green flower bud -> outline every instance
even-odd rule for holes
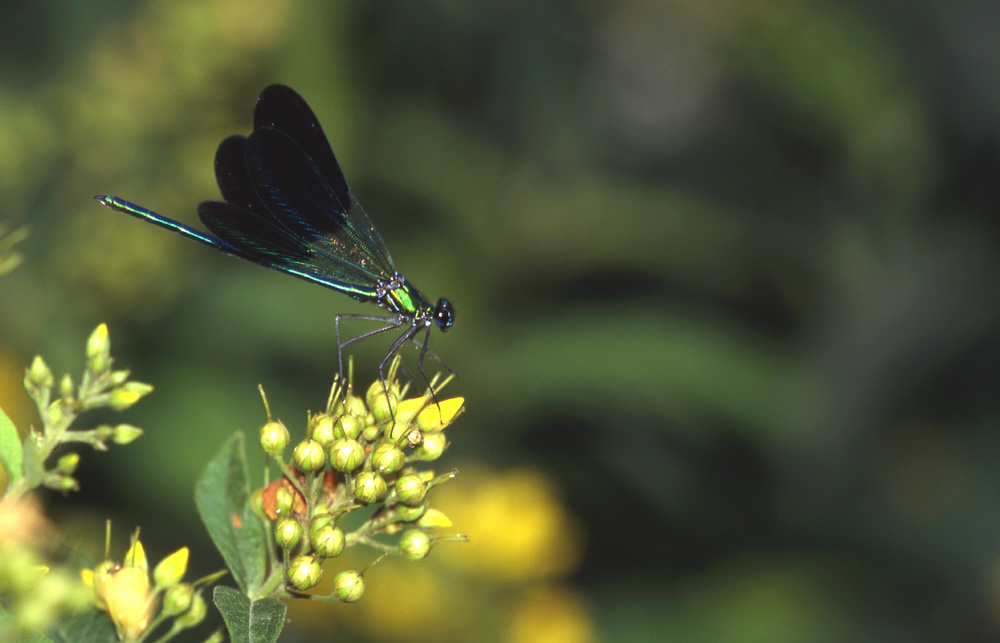
[[[100,375],[106,372],[110,366],[111,363],[110,356],[106,354],[100,354],[87,361],[87,368],[90,373],[94,375]]]
[[[25,387],[28,389],[50,389],[54,383],[54,378],[51,371],[42,358],[36,355],[25,375]]]
[[[312,520],[309,521],[309,542],[311,543],[316,536],[317,533],[330,527],[335,527],[338,525],[331,514],[324,514],[319,516],[313,516]]]
[[[369,408],[377,423],[385,423],[392,422],[399,402],[397,395],[390,390],[387,394],[379,385],[378,391],[369,397]]]
[[[408,474],[400,477],[395,484],[395,491],[400,502],[410,506],[416,506],[422,504],[427,494],[427,485],[418,475],[412,474]]]
[[[452,527],[452,522],[445,514],[438,510],[431,508],[426,511],[417,521],[417,526],[422,529],[443,528]]]
[[[48,421],[50,425],[57,426],[64,422],[66,405],[63,399],[57,399],[50,404],[47,411]]]
[[[334,431],[337,438],[357,439],[361,433],[363,426],[361,421],[356,417],[352,415],[342,415],[336,420]]]
[[[403,521],[410,522],[418,520],[423,515],[427,509],[427,503],[423,503],[415,506],[410,506],[400,503],[395,506],[397,516]]]
[[[282,516],[275,521],[274,534],[275,542],[286,551],[291,549],[297,546],[303,534],[303,528],[300,522],[295,518],[288,516]]]
[[[126,445],[139,438],[143,433],[142,429],[129,424],[121,424],[114,427],[111,438],[116,444],[122,445]]]
[[[368,409],[370,410],[372,406],[372,401],[377,394],[383,394],[388,390],[389,393],[394,393],[398,396],[399,388],[395,381],[386,382],[386,387],[380,379],[376,379],[368,388],[365,395],[365,399]]]
[[[269,421],[262,426],[259,432],[259,442],[263,451],[270,456],[275,457],[280,456],[288,445],[290,438],[288,430],[282,422],[278,421]]]
[[[54,479],[46,482],[46,486],[62,493],[66,493],[79,491],[79,483],[73,477],[65,475],[60,475]]]
[[[80,460],[79,454],[75,453],[69,453],[62,456],[57,460],[56,471],[66,475],[70,475],[74,473]]]
[[[153,387],[144,383],[131,381],[124,384],[124,385],[111,391],[110,396],[109,406],[116,411],[121,411],[127,409],[153,390]]]
[[[373,443],[377,441],[382,432],[380,427],[375,424],[367,424],[363,430],[361,436],[363,440],[369,443]]]
[[[134,381],[128,381],[120,387],[130,392],[136,393],[140,395],[140,397],[147,395],[154,390],[153,386],[142,382]]]
[[[357,571],[351,570],[346,570],[339,573],[334,577],[332,591],[333,596],[339,601],[347,603],[355,603],[359,601],[363,595],[364,591],[364,584],[363,577]]]
[[[173,586],[177,584],[185,574],[189,556],[189,551],[187,547],[183,547],[160,561],[154,570],[154,581],[157,588],[164,588]]]
[[[72,398],[74,391],[74,387],[72,378],[67,372],[60,380],[59,386],[60,390],[60,395],[64,398]]]
[[[86,345],[87,367],[90,373],[97,375],[101,374],[107,371],[110,366],[110,343],[106,324],[100,324],[90,336]]]
[[[400,536],[399,551],[407,558],[414,561],[423,559],[429,553],[431,546],[431,540],[429,535],[425,532],[419,529],[409,529]]]
[[[334,422],[332,417],[324,413],[314,416],[310,429],[310,436],[315,440],[322,445],[324,449],[329,449],[337,437],[334,428]]]
[[[307,438],[296,445],[293,454],[293,460],[298,467],[303,471],[311,473],[320,470],[325,466],[326,460],[326,454],[322,447],[317,441]]]
[[[447,446],[447,440],[444,433],[440,432],[436,433],[427,433],[423,435],[423,443],[415,450],[414,454],[416,458],[422,461],[433,461],[439,458],[443,453]]]
[[[377,473],[372,471],[364,471],[357,475],[354,480],[354,495],[356,500],[362,504],[368,505],[381,500],[387,494],[387,485],[383,477]]]
[[[206,603],[199,592],[193,595],[189,609],[176,618],[175,622],[177,626],[185,629],[193,627],[201,623],[205,618],[207,611]]]
[[[164,593],[162,612],[166,616],[170,617],[179,615],[185,612],[192,606],[195,594],[193,586],[189,583],[179,583],[168,588]]]
[[[364,449],[358,441],[351,439],[342,439],[335,441],[331,448],[331,461],[335,469],[345,472],[350,472],[358,468],[364,461],[365,456]]]
[[[295,557],[290,561],[287,574],[287,578],[291,586],[297,590],[304,591],[314,586],[320,582],[322,578],[322,568],[316,557],[309,555],[300,555]]]
[[[278,515],[283,516],[290,514],[294,504],[295,496],[293,492],[284,486],[279,486],[275,493],[275,509]]]
[[[127,381],[130,374],[130,370],[118,370],[111,373],[108,381],[110,386],[114,387],[118,387],[122,385]]]
[[[342,529],[331,525],[327,525],[317,530],[311,534],[310,543],[315,553],[324,558],[330,558],[338,556],[342,553],[346,542],[346,538]]]
[[[401,449],[388,442],[384,442],[377,445],[372,452],[372,466],[379,472],[385,475],[389,475],[397,472],[402,468],[405,463],[405,454]]]
[[[356,417],[361,418],[368,412],[363,399],[355,395],[347,395],[345,402],[345,413]]]
[[[115,427],[108,425],[99,425],[95,430],[97,436],[99,440],[104,441],[111,440],[115,435]]]
[[[102,354],[107,355],[110,351],[110,344],[108,330],[105,323],[98,325],[87,340],[86,351],[87,358],[91,360]]]

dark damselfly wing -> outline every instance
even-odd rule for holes
[[[348,222],[344,227],[351,238],[358,242],[381,266],[384,278],[390,278],[397,272],[389,251],[379,233],[350,189],[322,127],[308,104],[292,89],[284,85],[275,84],[267,87],[260,93],[254,114],[254,130],[273,129],[283,132],[300,146],[326,180],[344,217]],[[314,227],[322,229],[324,221],[314,221]]]
[[[255,129],[249,137],[231,136],[218,147],[215,165],[216,177],[225,202],[209,201],[198,206],[199,215],[204,224],[245,259],[319,283],[361,300],[375,299],[378,285],[394,277],[396,268],[380,236],[351,193],[316,117],[294,90],[275,84],[262,91],[255,114]]]

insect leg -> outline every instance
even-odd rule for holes
[[[395,329],[401,326],[405,322],[394,316],[382,316],[358,314],[339,314],[335,316],[335,334],[337,345],[337,350],[338,372],[343,388],[345,397],[347,392],[347,387],[344,381],[342,358],[343,348],[356,342],[381,333]],[[340,339],[339,324],[342,319],[357,319],[371,321],[391,322],[389,325],[370,331],[364,333],[341,343]],[[381,370],[380,366],[380,379],[382,379]]]

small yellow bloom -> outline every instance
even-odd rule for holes
[[[411,398],[400,401],[396,410],[396,422],[405,424],[409,422],[424,406],[427,400],[425,395],[424,397]]]
[[[137,538],[134,543],[126,553],[124,561],[124,566],[132,566],[141,568],[144,572],[148,572],[148,561],[143,547]]]
[[[119,567],[117,564],[111,561],[104,561],[97,566],[94,570],[85,569],[81,571],[81,579],[84,585],[92,590],[92,596],[94,604],[100,609],[106,611],[106,605],[103,598],[104,586],[103,584],[106,580],[111,572]]]
[[[149,576],[146,570],[133,566],[127,566],[111,572],[100,586],[102,597],[109,615],[121,639],[125,641],[136,641],[146,632],[155,613],[156,604],[155,595],[150,592]]]
[[[447,528],[453,525],[452,521],[442,512],[433,508],[428,508],[424,513],[417,521],[417,526],[423,528]]]
[[[189,548],[183,547],[162,560],[156,567],[153,574],[156,587],[161,589],[171,587],[179,582],[183,577],[186,572],[189,556]]]
[[[432,404],[423,409],[417,416],[416,424],[422,431],[431,433],[439,431],[451,424],[463,408],[464,401],[464,397],[455,397],[443,401],[438,404]]]
[[[147,557],[141,542],[137,538],[126,553],[123,565],[112,561],[104,561],[93,570],[81,570],[81,579],[84,585],[93,590],[93,600],[100,609],[107,612],[115,626],[120,639],[127,642],[141,639],[149,628],[158,606],[157,594],[151,590]],[[176,572],[179,566],[182,575],[187,562],[187,547],[171,555],[157,566],[157,573]]]

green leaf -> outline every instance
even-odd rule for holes
[[[7,483],[8,487],[16,481],[20,480],[23,474],[23,454],[20,437],[13,423],[0,407],[0,463],[4,468],[7,474]]]
[[[246,595],[253,596],[261,589],[267,565],[265,540],[267,534],[260,520],[253,512],[250,506],[250,484],[245,453],[243,433],[236,433],[209,463],[196,485],[195,498],[200,517],[206,527],[213,542],[222,555],[233,578]]]
[[[284,625],[286,605],[275,598],[266,598],[253,602],[246,596],[233,588],[222,586],[216,586],[213,593],[214,603],[222,614],[232,643],[271,643],[276,641]]]
[[[113,625],[106,613],[94,609],[86,612],[62,625],[53,634],[53,640],[58,643],[116,643],[118,638]]]
[[[45,474],[44,461],[41,456],[35,434],[31,431],[23,438],[21,449],[23,454],[22,469],[23,483],[26,488],[32,489],[42,484]]]

